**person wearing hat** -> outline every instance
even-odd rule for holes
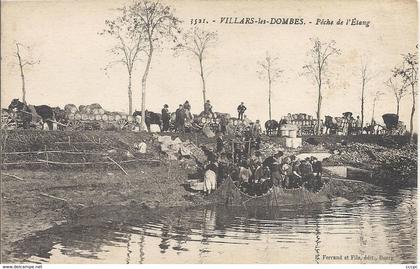
[[[310,162],[310,158],[308,157],[301,163],[300,168],[301,174],[304,182],[306,182],[311,181],[311,180],[313,176],[313,168],[311,163]]]
[[[189,119],[192,119],[191,110],[191,106],[188,100],[187,99],[183,105],[183,108],[185,113],[185,117]]]
[[[210,102],[210,100],[207,100],[204,105],[204,110],[205,114],[209,116],[211,115],[212,118],[214,118],[214,114],[212,110],[212,106]]]
[[[236,137],[234,141],[233,139],[234,157],[234,163],[238,163],[242,162],[244,155],[244,146],[242,141],[240,135],[236,135]]]
[[[186,100],[183,106],[184,109],[190,111],[191,110],[191,106],[188,100]]]
[[[243,117],[244,113],[247,109],[244,104],[244,102],[240,102],[242,103],[237,107],[238,115],[238,120],[243,120]]]
[[[218,132],[217,134],[216,143],[216,152],[219,153],[223,151],[224,151],[224,143],[223,136],[222,132]]]
[[[176,131],[179,132],[184,132],[185,120],[183,105],[181,103],[176,111]]]
[[[313,172],[314,176],[321,177],[322,175],[322,162],[317,159],[316,157],[312,156],[311,157],[311,163],[313,168]]]
[[[165,132],[169,130],[170,116],[170,114],[168,108],[169,107],[166,103],[163,107],[162,111],[161,109],[162,115],[162,132]]]
[[[294,187],[300,187],[302,182],[301,182],[302,177],[300,168],[301,162],[299,159],[297,159],[293,162],[292,173],[293,174],[292,176],[291,185]]]
[[[281,169],[281,174],[283,179],[282,183],[282,187],[285,188],[289,188],[291,184],[290,185],[291,180],[290,179],[292,175],[292,168],[291,161],[290,157],[285,157],[282,162]]]

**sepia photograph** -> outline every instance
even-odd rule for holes
[[[39,268],[43,266],[112,264],[121,266],[132,264],[278,264],[285,265],[350,264],[361,265],[394,264],[409,269],[417,268],[418,215],[417,211],[418,123],[418,2],[413,0],[8,0],[1,0],[1,257],[2,269]]]

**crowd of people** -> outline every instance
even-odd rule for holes
[[[229,177],[233,180],[236,186],[246,193],[253,196],[259,196],[265,193],[274,186],[288,189],[304,187],[308,190],[316,192],[322,187],[322,162],[315,157],[308,157],[302,160],[298,159],[295,155],[285,156],[284,152],[280,151],[264,159],[259,149],[261,141],[258,135],[253,135],[251,131],[248,137],[238,137],[231,142],[233,150],[226,150],[223,134],[219,133],[216,140],[216,151],[206,149],[207,160],[207,164],[204,169],[205,173],[204,178],[204,191],[208,194],[215,190],[217,186],[219,186]]]

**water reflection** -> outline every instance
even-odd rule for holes
[[[325,204],[309,207],[294,208],[289,207],[272,210],[264,208],[246,208],[218,207],[187,209],[173,209],[146,217],[142,211],[133,210],[126,212],[124,223],[106,220],[106,215],[88,225],[78,222],[53,228],[19,243],[16,249],[16,261],[64,263],[251,263],[417,263],[417,189],[411,189],[394,192],[375,192],[361,200],[353,201],[338,199],[331,204]],[[342,255],[340,260],[329,258]],[[346,254],[352,257],[345,261]]]

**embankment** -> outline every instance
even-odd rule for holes
[[[168,161],[167,157],[160,152],[156,137],[148,133],[89,131],[84,132],[19,130],[1,133],[2,163],[1,185],[2,261],[9,262],[15,243],[38,232],[63,223],[68,223],[81,216],[87,219],[91,213],[99,214],[96,209],[113,207],[151,209],[173,207],[185,207],[206,204],[202,196],[190,194],[183,186],[188,174],[195,171],[194,161],[188,159]],[[414,146],[402,145],[395,147],[388,147],[370,143],[366,144],[350,142],[346,145],[341,144],[339,138],[323,138],[317,146],[305,142],[303,148],[285,154],[294,154],[300,151],[329,151],[334,153],[328,162],[348,165],[370,165],[376,169],[381,165],[395,161],[396,151],[402,151],[398,156],[408,157],[417,164],[417,151]],[[214,146],[215,140],[196,133],[179,135],[182,141],[190,140],[196,145]],[[280,148],[277,139],[264,137],[263,155]],[[144,141],[147,146],[147,154],[139,153],[138,144]],[[357,162],[352,159],[347,156],[353,156],[359,158]],[[178,135],[170,134],[173,138]]]

